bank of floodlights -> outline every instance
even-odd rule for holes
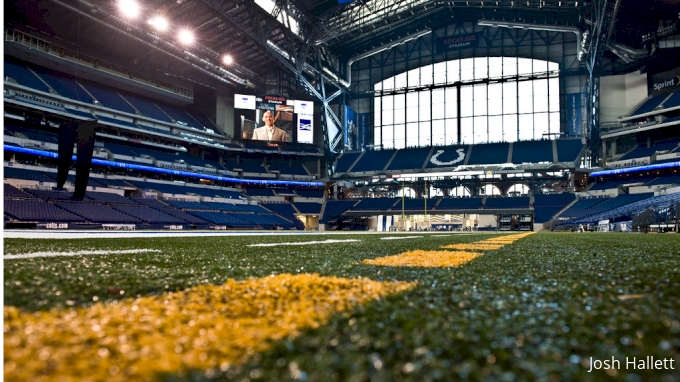
[[[125,19],[134,19],[139,18],[142,12],[142,8],[137,0],[117,0],[118,13]],[[157,33],[168,33],[171,27],[170,22],[167,18],[160,14],[156,14],[148,17],[147,22]],[[190,30],[185,28],[178,31],[176,35],[178,41],[181,45],[186,46],[191,45],[195,40],[195,34]],[[222,56],[222,62],[226,65],[231,65],[233,62],[233,57],[229,55]]]

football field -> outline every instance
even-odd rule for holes
[[[209,380],[298,381],[571,380],[680,381],[680,235],[669,234],[597,233],[301,233],[226,233],[76,232],[35,234],[9,231],[4,233],[4,380],[9,381],[204,381]]]

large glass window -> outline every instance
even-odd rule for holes
[[[375,99],[375,144],[387,148],[417,147],[434,145],[473,144],[541,139],[559,134],[560,126],[559,101],[559,64],[552,62],[513,57],[478,57],[426,65],[397,75],[374,85],[374,91],[424,87],[420,90],[394,95],[377,95]],[[526,79],[529,74],[533,79]],[[426,87],[434,84],[434,88]]]

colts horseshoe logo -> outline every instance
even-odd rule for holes
[[[465,156],[465,150],[464,148],[460,148],[455,151],[458,153],[458,157],[455,159],[447,162],[443,162],[438,160],[437,157],[445,152],[444,150],[439,150],[431,157],[430,162],[438,166],[442,166],[451,165],[458,163],[464,160]]]

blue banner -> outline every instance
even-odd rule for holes
[[[344,142],[345,150],[354,150],[358,149],[357,138],[357,114],[354,110],[349,107],[345,105],[343,133],[344,135]]]
[[[369,134],[369,119],[370,113],[358,113],[358,123],[357,127],[358,133],[358,149],[362,150],[371,142],[368,142]]]
[[[582,136],[582,128],[583,120],[582,122],[581,99],[581,93],[572,93],[566,95],[567,128],[567,132],[568,136]]]

